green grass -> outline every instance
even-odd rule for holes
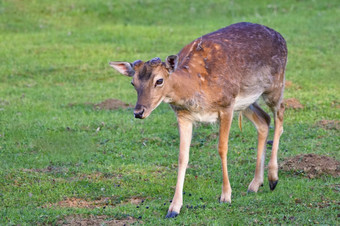
[[[256,133],[251,123],[245,121],[243,133],[239,131],[235,119],[232,128],[228,158],[230,179],[233,192],[231,205],[219,204],[217,200],[220,194],[222,179],[216,141],[211,134],[217,134],[218,124],[199,125],[195,127],[191,151],[190,163],[184,187],[184,206],[180,216],[174,219],[164,219],[176,183],[177,159],[179,142],[175,116],[169,106],[162,104],[147,120],[135,120],[131,109],[112,111],[95,110],[85,103],[98,103],[106,99],[115,98],[131,104],[135,104],[136,96],[128,78],[119,75],[108,66],[110,60],[133,61],[137,59],[148,60],[156,56],[164,59],[167,55],[176,54],[183,46],[199,36],[236,22],[245,21],[264,24],[280,32],[288,42],[289,56],[286,76],[294,85],[285,91],[285,98],[298,98],[305,108],[301,110],[288,109],[285,114],[285,123],[279,151],[279,161],[298,154],[311,153],[330,156],[340,160],[339,151],[340,147],[339,130],[326,130],[315,125],[320,119],[339,120],[340,88],[339,40],[340,32],[340,3],[336,1],[220,1],[170,1],[140,0],[114,1],[83,0],[57,1],[35,1],[2,0],[0,6],[0,225],[37,224],[55,223],[66,216],[75,214],[94,215],[106,215],[113,218],[142,217],[140,222],[151,225],[182,224],[280,224],[339,224],[339,192],[333,186],[340,183],[339,179],[326,175],[320,178],[311,179],[289,172],[279,171],[280,181],[275,191],[270,193],[267,181],[257,194],[246,195],[246,189],[253,176],[256,154],[251,148],[256,146]],[[67,197],[75,197],[92,200],[108,197],[114,203],[124,203],[106,208],[75,208],[45,207],[51,203],[56,203]],[[139,208],[132,204],[124,204],[130,197],[139,197],[146,200]],[[319,207],[322,202],[328,203],[324,208]]]

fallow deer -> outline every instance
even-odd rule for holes
[[[213,122],[218,120],[220,125],[218,151],[221,159],[223,176],[222,193],[220,197],[220,202],[231,202],[231,187],[229,182],[227,166],[228,138],[234,111],[238,111],[246,117],[255,125],[258,135],[257,157],[255,175],[248,188],[248,192],[256,192],[263,183],[266,145],[270,122],[270,117],[256,102],[261,96],[273,113],[275,128],[271,155],[268,165],[268,177],[270,189],[274,190],[278,182],[278,170],[277,155],[280,137],[283,131],[283,122],[284,106],[282,102],[285,79],[285,70],[287,59],[287,49],[285,40],[280,34],[272,29],[262,25],[243,22],[231,25],[200,37],[184,47],[177,55],[169,55],[163,63],[158,57],[146,62],[138,60],[133,63],[125,62],[110,62],[109,64],[121,74],[132,77],[132,84],[137,91],[138,99],[134,111],[135,118],[145,119],[163,101],[170,104],[177,116],[180,139],[180,145],[178,165],[178,177],[174,196],[166,217],[171,218],[178,215],[183,204],[183,187],[185,174],[189,159],[189,150],[194,122]]]

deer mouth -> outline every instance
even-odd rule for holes
[[[151,113],[152,112],[148,111],[145,107],[140,108],[142,109],[135,109],[134,112],[134,117],[140,119],[144,119],[148,117]]]
[[[134,110],[134,117],[140,119],[144,119],[148,117],[159,105],[163,100],[165,98],[161,98],[153,108],[147,107],[143,105],[137,104]]]
[[[137,111],[135,109],[134,113],[134,117],[136,118],[143,119],[145,118],[144,111],[145,113],[145,109],[143,107],[141,110]]]

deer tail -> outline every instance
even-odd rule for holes
[[[243,116],[242,111],[239,112],[238,121],[238,125],[241,132],[242,132],[242,120]]]

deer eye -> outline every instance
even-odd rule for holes
[[[155,84],[155,86],[158,86],[163,84],[163,79],[158,79]]]

